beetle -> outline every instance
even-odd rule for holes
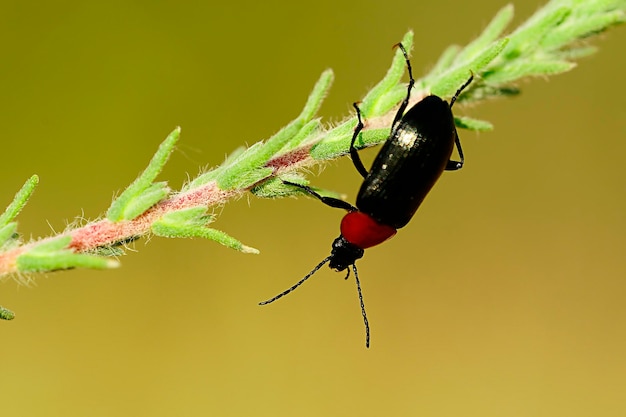
[[[409,222],[424,199],[445,169],[451,171],[461,169],[465,160],[453,118],[452,107],[461,93],[473,81],[473,75],[456,91],[449,104],[436,95],[427,96],[412,107],[405,113],[415,81],[407,51],[400,42],[398,46],[404,55],[409,77],[407,93],[394,117],[389,136],[374,160],[369,171],[364,167],[355,145],[356,140],[364,126],[358,104],[353,103],[358,121],[351,139],[349,151],[355,168],[364,178],[356,199],[356,207],[340,199],[322,196],[308,186],[286,181],[282,183],[298,188],[331,207],[348,210],[340,225],[340,236],[333,241],[331,253],[303,278],[293,286],[272,298],[259,303],[263,305],[271,303],[295,290],[325,264],[337,271],[347,270],[346,280],[350,274],[350,266],[354,272],[360,305],[366,331],[366,348],[370,343],[370,330],[355,262],[362,257],[365,249],[378,245],[395,235],[397,231]],[[459,156],[459,161],[450,160],[455,145]]]

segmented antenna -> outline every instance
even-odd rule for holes
[[[269,304],[279,299],[288,294],[297,288],[307,280],[311,276],[315,273],[325,264],[331,259],[330,255],[321,262],[301,280],[288,289],[268,300],[260,302],[259,305],[264,305]]]

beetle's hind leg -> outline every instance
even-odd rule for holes
[[[334,208],[338,208],[343,209],[349,211],[358,211],[358,209],[350,204],[342,200],[336,198],[330,197],[322,196],[318,193],[308,186],[287,181],[283,181],[284,184],[300,188],[302,190],[312,196],[316,198],[326,205]]]

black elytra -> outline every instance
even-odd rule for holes
[[[356,199],[356,207],[342,200],[322,196],[307,186],[286,181],[283,183],[299,188],[329,206],[349,211],[341,221],[340,236],[333,241],[331,254],[296,284],[272,298],[259,304],[263,305],[271,303],[296,289],[325,264],[338,271],[348,270],[346,280],[350,273],[349,266],[354,271],[360,305],[366,331],[366,348],[370,343],[370,329],[364,305],[361,287],[355,262],[362,257],[365,249],[379,244],[395,235],[397,229],[404,227],[411,219],[426,196],[444,170],[458,170],[464,165],[464,157],[451,110],[453,105],[461,93],[473,80],[473,74],[456,92],[449,104],[438,96],[430,95],[421,100],[406,112],[414,82],[409,56],[400,42],[398,46],[404,55],[410,80],[408,84],[407,93],[398,110],[392,123],[390,135],[376,157],[369,171],[365,169],[355,146],[355,141],[364,127],[359,107],[354,104],[358,120],[350,145],[350,153],[354,166],[364,179]],[[450,160],[455,144],[459,157],[459,161]]]

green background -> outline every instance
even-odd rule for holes
[[[5,416],[470,416],[617,416],[626,415],[626,201],[624,51],[626,32],[620,27],[595,40],[601,51],[564,76],[521,82],[522,96],[454,109],[458,113],[492,121],[497,129],[479,135],[461,130],[467,164],[462,171],[444,175],[410,225],[385,245],[370,250],[358,264],[372,330],[372,347],[367,351],[354,282],[325,268],[297,292],[269,307],[256,304],[292,285],[329,253],[342,213],[308,199],[262,200],[247,196],[220,209],[217,227],[261,250],[261,255],[244,255],[202,240],[139,240],[118,271],[76,270],[39,277],[29,289],[9,280],[1,286],[0,303],[18,313],[14,321],[0,323],[0,415]],[[382,77],[392,58],[392,47],[410,27],[415,31],[414,72],[422,75],[448,44],[469,42],[505,2],[492,0],[437,2],[202,2],[146,1],[74,2],[3,2],[0,11],[0,123],[2,127],[1,199],[6,203],[31,174],[39,174],[41,183],[19,220],[26,239],[62,230],[76,218],[96,219],[108,207],[114,194],[133,180],[168,133],[180,124],[183,138],[161,177],[177,188],[204,166],[218,165],[234,148],[266,138],[297,115],[320,72],[331,66],[337,81],[320,114],[335,122],[351,112],[351,105]],[[343,192],[353,202],[360,180],[348,158],[327,164],[313,184]],[[517,4],[515,25],[532,14],[540,2]],[[376,150],[362,152],[367,166]]]

